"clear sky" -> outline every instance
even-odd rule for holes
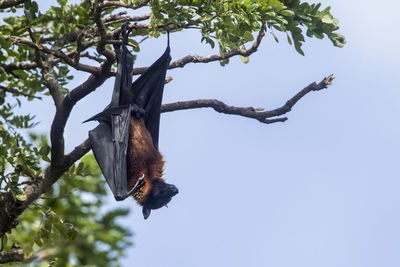
[[[309,94],[294,107],[287,122],[267,125],[245,118],[220,114],[208,109],[175,112],[161,115],[160,149],[166,160],[165,178],[179,188],[180,192],[171,202],[168,208],[153,211],[148,221],[143,219],[140,208],[130,199],[122,203],[110,199],[109,206],[132,208],[132,214],[123,222],[134,232],[133,245],[127,252],[129,256],[123,260],[124,266],[158,267],[163,266],[186,267],[222,266],[325,267],[400,267],[400,191],[399,169],[400,127],[400,91],[399,14],[400,4],[395,0],[379,1],[328,1],[322,1],[323,6],[332,5],[332,14],[340,20],[341,31],[347,38],[347,45],[341,49],[332,46],[329,40],[308,39],[304,46],[305,58],[287,44],[283,34],[278,45],[268,33],[258,52],[252,55],[248,64],[244,64],[236,57],[225,67],[220,67],[219,63],[187,65],[184,69],[171,70],[167,74],[175,79],[165,87],[164,103],[201,98],[216,98],[230,105],[263,107],[269,110],[278,107],[305,86],[333,73],[337,79],[327,90]],[[103,109],[110,99],[113,81],[109,81],[77,106],[66,129],[67,148],[71,149],[87,137],[87,131],[95,127],[96,123],[81,125],[81,121]],[[211,53],[195,32],[183,32],[170,35],[173,60],[192,53],[203,55]],[[163,53],[166,41],[162,38],[145,41],[135,66],[149,65]],[[40,111],[38,118],[43,121],[39,129],[48,129],[51,111]],[[77,75],[70,88],[82,82],[84,78]]]

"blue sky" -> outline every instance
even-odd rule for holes
[[[174,80],[165,87],[164,103],[201,98],[216,98],[230,105],[263,107],[269,110],[278,107],[305,86],[332,73],[337,77],[328,89],[310,94],[301,100],[288,115],[289,120],[284,123],[265,125],[250,119],[220,114],[208,109],[175,112],[161,115],[160,150],[166,159],[165,178],[181,190],[167,208],[153,211],[148,221],[143,220],[140,208],[131,199],[121,203],[110,200],[110,207],[131,207],[132,213],[124,222],[134,233],[134,246],[128,249],[129,256],[123,260],[124,266],[158,267],[163,266],[199,266],[347,267],[400,266],[400,186],[398,161],[400,144],[400,106],[398,32],[400,4],[396,1],[357,1],[322,1],[324,6],[331,5],[333,14],[340,20],[341,31],[347,38],[347,45],[341,49],[332,46],[328,40],[308,39],[304,46],[305,58],[287,44],[283,34],[280,43],[276,44],[268,33],[258,52],[250,57],[250,63],[244,65],[237,57],[223,69],[218,63],[190,65],[167,72]],[[81,121],[103,109],[110,99],[113,81],[110,80],[76,107],[66,129],[67,146],[71,149],[87,137],[87,133],[96,123],[81,125]],[[211,53],[194,31],[171,34],[172,58],[177,59],[192,53],[203,55]],[[165,49],[165,37],[145,41],[135,66],[150,65]],[[39,111],[38,117],[42,122],[38,129],[47,129],[51,119],[47,111]],[[70,88],[78,84],[85,78],[77,76]]]

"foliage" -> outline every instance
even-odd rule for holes
[[[41,178],[50,161],[51,148],[44,137],[34,134],[28,138],[22,133],[35,128],[34,116],[30,114],[17,115],[15,109],[23,106],[24,100],[33,101],[37,96],[48,97],[51,91],[44,73],[53,75],[63,95],[69,94],[68,81],[73,78],[69,70],[81,68],[80,59],[86,57],[89,66],[100,66],[106,61],[97,44],[103,39],[98,29],[97,15],[109,33],[118,28],[126,21],[134,21],[131,43],[135,52],[140,52],[140,40],[145,36],[157,37],[169,31],[198,30],[202,36],[201,40],[213,48],[217,46],[221,55],[238,48],[244,48],[254,41],[255,34],[262,30],[269,31],[276,42],[283,36],[303,56],[302,46],[306,36],[320,38],[328,37],[336,47],[342,47],[345,43],[344,37],[338,33],[338,21],[330,12],[330,7],[322,8],[321,4],[313,4],[298,0],[135,0],[114,1],[85,0],[77,4],[68,4],[66,0],[59,0],[57,5],[45,8],[46,1],[27,0],[23,3],[1,10],[3,21],[0,25],[0,200],[10,192],[15,200],[23,201],[27,198],[22,187]],[[114,210],[107,213],[100,212],[105,191],[98,167],[91,156],[87,156],[77,165],[73,165],[42,198],[33,203],[19,218],[21,222],[13,232],[4,237],[5,248],[10,248],[13,242],[19,242],[33,265],[71,266],[76,265],[111,266],[118,265],[118,257],[129,243],[130,233],[115,222],[115,218],[127,215],[127,210]],[[227,64],[230,59],[221,59],[221,65]],[[98,6],[109,3],[99,12]],[[243,62],[248,62],[248,57],[242,57]],[[91,72],[85,65],[83,70]]]
[[[78,165],[73,167],[39,200],[22,214],[20,218],[21,223],[16,228],[7,238],[4,248],[10,248],[13,242],[19,242],[32,266],[47,266],[51,262],[53,266],[119,266],[118,260],[123,254],[123,249],[130,244],[129,238],[132,234],[116,222],[116,218],[128,215],[128,210],[122,209],[115,209],[105,213],[101,208],[104,204],[105,188],[105,181],[101,177],[98,167],[92,155],[84,157]]]

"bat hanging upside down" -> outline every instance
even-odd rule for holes
[[[171,58],[169,44],[163,55],[152,65],[132,84],[133,57],[126,47],[129,33],[128,27],[125,23],[122,27],[122,44],[114,46],[117,58],[118,68],[111,102],[104,111],[86,121],[96,120],[100,122],[98,126],[89,132],[90,139],[95,157],[117,201],[123,200],[131,195],[143,208],[143,215],[146,220],[152,209],[157,209],[167,205],[173,196],[177,194],[178,190],[174,185],[165,183],[163,176],[164,160],[158,149],[159,128],[161,104],[166,73]],[[118,34],[115,39],[120,39]]]

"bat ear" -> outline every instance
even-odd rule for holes
[[[145,220],[146,219],[149,217],[149,216],[151,212],[151,209],[145,206],[143,206],[142,212]]]

